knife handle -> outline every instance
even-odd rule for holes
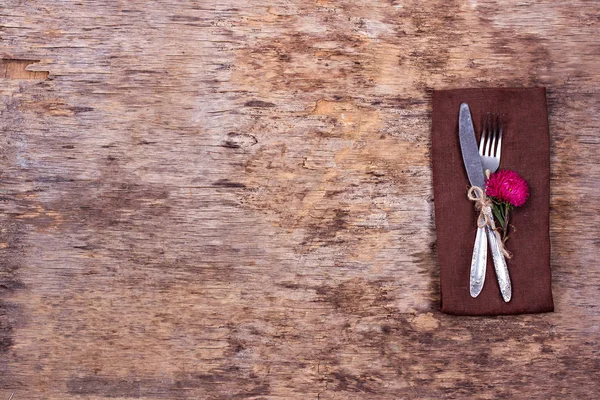
[[[484,209],[485,214],[490,218],[492,227],[486,226],[487,235],[491,250],[495,270],[502,297],[505,302],[510,302],[512,295],[512,288],[508,269],[504,255],[500,248],[498,240],[494,232],[495,230],[495,225],[490,206]]]
[[[475,298],[480,294],[484,285],[486,272],[487,256],[487,238],[485,232],[485,228],[478,228],[477,230],[473,252],[471,263],[470,276],[470,295]]]

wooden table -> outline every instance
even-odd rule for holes
[[[405,399],[594,399],[600,391],[599,214],[600,7],[597,1],[297,1],[108,1],[6,0],[0,10],[1,217],[0,224],[0,399]],[[553,285],[556,313],[490,318],[454,317],[440,314],[430,150],[431,90],[437,87],[546,86],[548,93],[552,146],[551,221]]]

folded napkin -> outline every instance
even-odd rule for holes
[[[498,315],[549,312],[554,309],[551,287],[549,220],[550,143],[545,88],[501,88],[495,89],[463,89],[433,91],[432,131],[432,154],[435,216],[438,260],[440,269],[442,312],[457,315]],[[511,234],[506,246],[513,256],[507,262],[512,284],[512,299],[508,304],[502,300],[489,248],[488,261],[484,288],[477,298],[471,298],[469,290],[470,268],[474,241],[477,227],[477,213],[472,202],[467,199],[467,191],[470,186],[462,158],[458,134],[459,106],[465,101],[470,107],[478,141],[482,126],[482,117],[489,112],[505,114],[500,168],[514,170],[528,182],[530,195],[525,205],[512,209],[511,222],[516,228]]]

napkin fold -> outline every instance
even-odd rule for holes
[[[432,131],[432,154],[434,197],[438,261],[440,269],[442,312],[457,315],[499,315],[550,312],[554,309],[551,286],[549,222],[550,145],[545,88],[497,88],[491,89],[462,89],[433,91]],[[525,205],[514,209],[511,213],[511,223],[516,227],[506,244],[513,257],[507,261],[512,284],[512,300],[506,304],[501,297],[489,248],[485,284],[478,298],[471,298],[469,290],[469,278],[472,253],[477,226],[477,213],[472,202],[467,199],[467,191],[470,185],[462,159],[458,134],[459,106],[465,101],[470,107],[478,141],[482,128],[483,116],[489,112],[505,114],[500,168],[514,170],[529,183],[530,196]]]

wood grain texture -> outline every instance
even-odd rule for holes
[[[6,0],[0,9],[0,59],[37,61],[27,71],[49,71],[48,79],[29,79],[13,74],[0,75],[0,219],[0,398],[27,399],[443,399],[466,398],[593,399],[600,393],[600,327],[598,252],[600,194],[598,144],[600,74],[599,9],[597,1],[552,2],[464,1],[193,1],[104,1]],[[552,232],[555,314],[494,318],[458,318],[440,314],[430,163],[430,93],[434,87],[547,86],[552,144]]]
[[[9,79],[15,79],[24,80],[28,79],[37,80],[44,80],[48,78],[49,73],[46,71],[29,71],[27,67],[40,61],[41,60],[26,60],[4,59],[0,59],[0,78]]]

